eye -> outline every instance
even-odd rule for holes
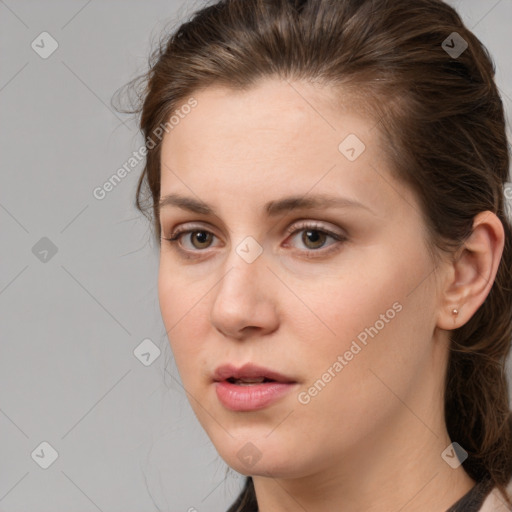
[[[325,250],[319,251],[325,246],[326,242],[329,238],[335,242],[326,246],[339,246],[338,242],[342,242],[347,239],[344,235],[335,232],[316,223],[304,222],[299,225],[295,224],[285,232],[294,236],[287,238],[295,239],[301,233],[300,241],[306,249],[299,249],[299,252],[305,253],[309,257],[315,257],[314,253],[318,253],[325,254]],[[211,247],[213,239],[217,237],[210,231],[198,227],[190,229],[178,229],[168,238],[162,236],[162,240],[167,240],[170,244],[177,245],[176,249],[184,254],[199,253]],[[182,240],[182,238],[189,243],[185,244]],[[288,242],[283,246],[288,247]],[[185,256],[190,258],[196,256]]]
[[[184,235],[188,235],[185,239],[192,243],[192,249],[186,247],[185,250],[204,249],[208,248],[210,245],[212,240],[215,235],[209,231],[202,229],[190,229],[188,230],[179,230],[174,233],[171,237],[167,238],[162,238],[172,243],[178,243],[182,245],[181,239]]]
[[[305,222],[298,225],[292,226],[287,232],[292,234],[292,240],[298,237],[301,232],[300,241],[308,250],[304,251],[310,257],[315,255],[312,253],[320,253],[325,254],[325,250],[319,251],[324,247],[328,238],[335,241],[326,247],[339,246],[338,242],[346,241],[347,239],[343,234],[335,232],[316,223],[311,223]],[[328,252],[332,252],[330,248]]]

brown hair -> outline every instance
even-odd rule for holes
[[[473,220],[479,212],[490,210],[498,216],[505,229],[505,246],[494,284],[486,300],[466,324],[451,332],[451,349],[445,384],[445,416],[449,436],[469,453],[462,467],[476,481],[487,479],[499,488],[508,503],[512,503],[505,489],[512,473],[512,430],[505,365],[512,338],[512,228],[505,209],[504,186],[508,179],[509,159],[503,107],[494,79],[495,67],[484,45],[466,28],[455,10],[440,0],[223,0],[197,11],[192,18],[167,37],[151,55],[149,72],[127,85],[139,88],[139,107],[124,112],[140,113],[140,128],[153,147],[148,146],[146,164],[137,185],[136,207],[154,221],[156,239],[161,243],[158,204],[160,193],[160,138],[156,143],[151,139],[158,126],[165,125],[175,109],[195,92],[214,84],[243,90],[265,77],[291,78],[326,84],[358,92],[358,96],[379,119],[379,127],[387,142],[396,175],[415,190],[430,234],[429,242],[439,254],[457,249],[471,233]],[[257,510],[251,477],[231,511]],[[458,56],[447,51],[464,41],[469,47]],[[150,193],[142,200],[143,186]]]

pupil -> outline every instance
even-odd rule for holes
[[[198,241],[200,245],[201,244],[207,243],[208,239],[208,234],[205,232],[197,231],[195,237],[196,241]]]
[[[317,230],[308,230],[304,232],[307,239],[314,244],[316,243],[318,244],[318,241],[322,242],[322,237],[325,235]],[[306,241],[305,239],[306,246],[307,245],[308,245]],[[322,243],[321,243],[318,245],[322,245]]]

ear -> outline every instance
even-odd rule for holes
[[[474,314],[485,300],[491,290],[503,252],[504,242],[504,231],[502,223],[496,215],[490,211],[484,211],[475,216],[472,233],[457,252],[449,265],[443,287],[437,325],[441,329],[450,330],[458,328],[465,324]],[[455,308],[459,314],[452,313]]]

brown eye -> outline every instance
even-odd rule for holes
[[[184,252],[199,252],[203,249],[210,247],[215,236],[213,233],[203,229],[189,229],[187,230],[183,229],[175,232],[169,238],[161,237],[165,240],[174,245],[175,244]]]
[[[302,241],[307,248],[312,249],[317,249],[323,246],[325,242],[327,234],[321,231],[313,229],[303,230]]]
[[[299,249],[304,255],[310,258],[330,254],[336,249],[340,248],[341,244],[347,240],[343,233],[338,233],[324,226],[314,222],[303,222],[298,225],[293,225],[286,232],[292,235],[290,239],[293,243],[286,243],[286,246],[292,245]]]
[[[210,244],[213,236],[211,232],[205,231],[201,231],[195,230],[197,231],[190,231],[189,236],[193,246],[198,249],[202,249],[207,248]]]
[[[287,230],[287,234],[291,235],[290,239],[293,243],[285,243],[285,247],[293,246],[298,249],[298,253],[302,256],[310,258],[327,256],[340,249],[342,244],[348,239],[341,233],[335,232],[321,225],[314,223],[303,223],[299,226],[295,225]],[[201,253],[208,253],[207,249],[214,246],[214,239],[217,238],[215,234],[205,229],[182,229],[174,232],[170,238],[161,237],[166,240],[171,244],[187,259],[199,257]]]

